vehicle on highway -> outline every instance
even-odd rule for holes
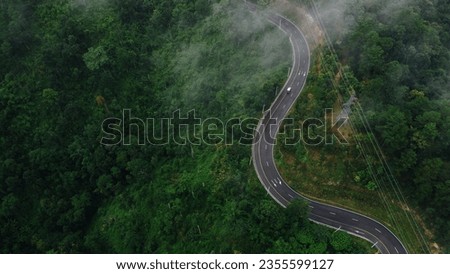
[[[343,231],[369,241],[382,253],[389,254],[408,253],[400,240],[385,226],[377,221],[363,215],[341,208],[313,201],[299,194],[284,181],[277,167],[274,148],[276,139],[272,137],[278,135],[283,124],[279,122],[275,123],[275,127],[272,126],[272,121],[283,121],[289,113],[289,109],[294,105],[296,101],[292,93],[292,85],[296,86],[296,95],[302,92],[309,68],[311,55],[306,38],[301,31],[289,20],[277,14],[269,14],[268,18],[274,25],[279,25],[282,31],[289,34],[295,59],[291,71],[298,71],[298,75],[291,73],[285,87],[280,91],[291,96],[280,96],[273,102],[271,111],[265,112],[261,121],[256,129],[255,140],[252,147],[252,159],[258,178],[268,193],[277,203],[286,208],[292,202],[297,199],[302,199],[307,202],[310,209],[308,218],[313,222],[336,229],[335,231]],[[271,138],[259,138],[264,135]]]

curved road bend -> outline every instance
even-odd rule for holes
[[[281,126],[282,121],[287,115],[302,91],[307,79],[310,63],[310,53],[308,44],[303,34],[295,24],[278,14],[269,13],[265,16],[273,24],[277,26],[290,37],[293,50],[293,66],[288,80],[269,110],[265,112],[256,130],[255,139],[252,149],[253,163],[259,179],[272,198],[282,206],[286,208],[294,199],[305,199],[310,207],[309,219],[313,222],[346,232],[369,241],[382,253],[389,254],[406,254],[407,250],[400,241],[390,230],[380,223],[370,218],[348,210],[313,201],[302,196],[296,192],[284,181],[275,164],[274,157],[274,146],[276,138]],[[248,8],[255,13],[258,8],[247,1]],[[292,89],[288,93],[288,88]]]

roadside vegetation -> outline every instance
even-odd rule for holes
[[[449,163],[450,141],[449,60],[450,56],[449,23],[446,19],[450,5],[444,1],[404,1],[395,5],[383,0],[377,1],[303,1],[313,15],[315,2],[321,15],[330,40],[325,40],[315,53],[316,61],[306,88],[291,116],[299,122],[311,117],[324,118],[324,108],[334,108],[336,117],[352,93],[360,99],[353,107],[351,123],[341,129],[350,141],[350,145],[317,146],[313,147],[301,145],[293,147],[280,145],[277,158],[283,173],[297,190],[309,196],[344,206],[381,220],[393,230],[404,242],[410,252],[448,252],[450,224],[449,197],[450,183]]]
[[[134,1],[9,0],[0,2],[0,125],[0,253],[339,253],[363,253],[374,252],[366,242],[312,223],[307,220],[307,207],[299,201],[286,210],[276,204],[265,192],[257,179],[250,161],[250,145],[179,146],[171,142],[168,146],[137,145],[142,133],[133,126],[131,145],[102,146],[102,122],[109,117],[122,118],[123,109],[130,109],[133,118],[171,118],[174,111],[180,110],[183,115],[194,108],[200,118],[215,117],[225,121],[231,118],[260,118],[263,105],[269,105],[286,78],[291,58],[289,41],[282,33],[263,19],[248,12],[239,1]],[[123,121],[126,128],[131,121]],[[162,133],[155,129],[155,137]]]

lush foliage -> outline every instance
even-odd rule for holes
[[[447,1],[423,1],[415,0],[394,2],[380,0],[378,1],[339,1],[348,3],[344,14],[346,22],[352,22],[347,30],[329,26],[335,32],[330,35],[336,38],[334,44],[342,60],[349,64],[358,81],[353,80],[352,84],[366,113],[367,118],[395,175],[399,180],[409,203],[420,209],[436,232],[436,239],[448,247],[450,239],[450,209],[449,205],[450,191],[450,118],[449,84],[450,56],[450,23],[448,19],[448,12],[450,5]]]
[[[286,210],[280,207],[267,196],[258,181],[250,164],[250,147],[236,144],[228,146],[137,146],[139,134],[132,131],[132,146],[100,146],[102,121],[109,117],[121,117],[123,108],[131,109],[133,116],[144,118],[166,118],[178,109],[185,111],[196,109],[198,115],[226,119],[233,117],[258,117],[262,106],[269,103],[285,78],[290,58],[288,40],[277,30],[232,1],[221,2],[204,0],[188,1],[125,0],[95,1],[45,0],[9,0],[0,2],[0,119],[2,128],[0,138],[0,253],[88,252],[123,253],[148,252],[168,253],[227,252],[279,252],[283,253],[362,252],[368,251],[345,234],[331,232],[306,220],[307,207],[299,201]]]

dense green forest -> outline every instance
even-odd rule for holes
[[[450,2],[442,0],[423,1],[419,0],[389,1],[385,0],[345,0],[329,1],[325,0],[311,1],[298,1],[304,3],[313,15],[313,3],[318,10],[327,34],[322,42],[327,51],[331,50],[339,64],[334,64],[334,73],[327,78],[335,80],[338,69],[343,70],[344,79],[338,80],[338,87],[333,87],[331,80],[323,88],[317,97],[319,108],[333,106],[333,98],[342,95],[341,103],[346,102],[350,93],[355,92],[365,113],[357,112],[371,126],[363,125],[354,114],[356,128],[375,135],[382,152],[390,167],[388,171],[397,179],[408,203],[423,216],[427,227],[433,231],[434,239],[442,245],[444,252],[448,253],[450,244],[450,45]],[[304,119],[306,110],[302,107],[300,115]],[[297,104],[308,108],[308,103],[304,101]],[[325,92],[334,90],[335,94]],[[368,185],[369,189],[376,185]]]
[[[450,5],[449,1],[424,1],[413,0],[404,2],[402,6],[386,10],[389,1],[361,1],[348,10],[348,15],[355,23],[338,47],[338,53],[347,61],[360,83],[355,87],[367,114],[368,119],[393,169],[394,174],[399,180],[402,188],[408,197],[408,201],[422,212],[435,232],[436,239],[448,248],[450,244],[450,93],[450,22],[449,17]]]
[[[286,78],[291,59],[289,43],[283,33],[247,11],[241,1],[213,0],[178,1],[134,0],[5,0],[0,2],[0,252],[5,253],[256,253],[353,253],[370,252],[366,245],[343,233],[335,233],[306,221],[307,208],[299,201],[285,211],[272,201],[259,184],[250,161],[250,147],[237,144],[208,146],[183,146],[172,144],[165,146],[137,145],[141,137],[137,132],[131,132],[132,145],[105,146],[100,144],[105,118],[122,117],[123,109],[130,109],[134,118],[169,118],[178,110],[184,115],[193,109],[200,118],[215,117],[221,119],[259,117],[263,106],[269,105]],[[450,243],[450,100],[449,92],[450,26],[450,4],[443,0],[418,0],[390,1],[316,0],[338,60],[342,63],[382,149],[409,203],[423,215],[438,241],[448,250]],[[320,105],[332,105],[338,94],[324,94]],[[311,0],[292,1],[310,7]],[[299,159],[305,151],[297,148]],[[330,90],[325,84],[323,92]]]
[[[116,0],[6,0],[0,2],[0,149],[0,253],[139,253],[355,253],[372,252],[367,246],[344,233],[336,233],[307,221],[307,208],[300,200],[287,209],[281,208],[268,196],[260,185],[250,164],[250,147],[237,145],[183,146],[172,144],[165,146],[137,145],[140,134],[132,131],[132,145],[101,146],[103,120],[112,117],[122,117],[122,109],[130,109],[134,118],[166,118],[179,109],[183,113],[195,109],[200,117],[216,117],[221,119],[259,117],[262,106],[270,104],[285,79],[291,58],[288,40],[282,33],[259,17],[250,15],[240,1]]]

